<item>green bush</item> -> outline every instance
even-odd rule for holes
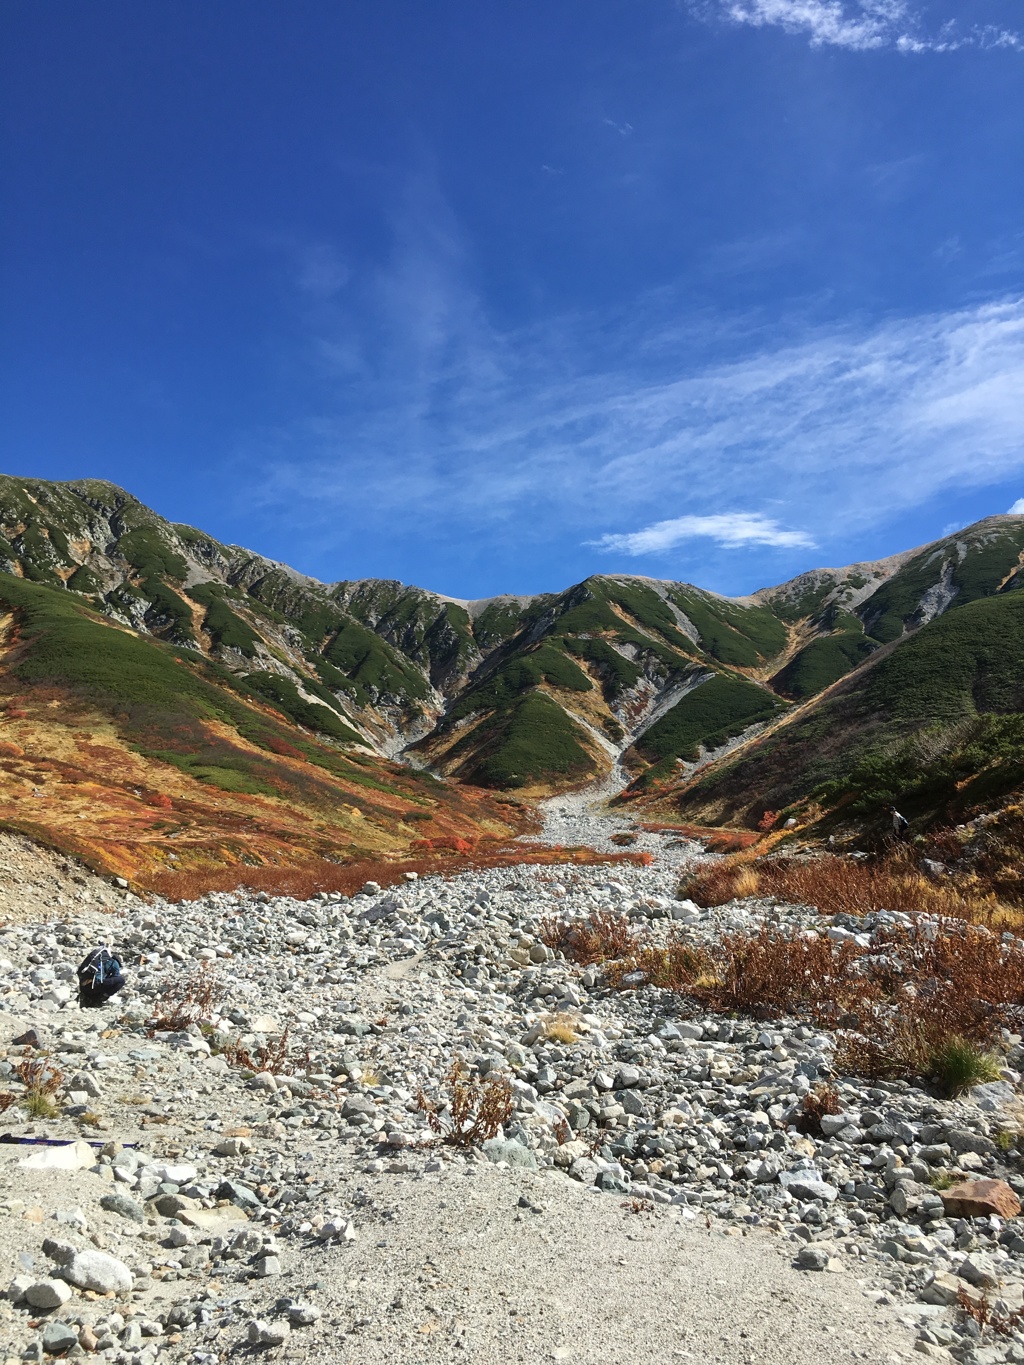
[[[643,675],[643,670],[632,660],[625,657],[603,639],[582,639],[570,637],[564,640],[564,648],[573,654],[596,664],[602,683],[602,690],[606,701],[613,704],[623,692],[632,688]]]
[[[204,628],[210,635],[214,645],[237,650],[248,658],[254,657],[261,638],[248,623],[229,608],[224,599],[231,591],[220,584],[211,582],[197,585],[187,591],[192,600],[205,607]]]
[[[157,628],[169,625],[169,635],[174,639],[195,643],[192,612],[182,597],[157,578],[144,579],[141,585],[141,591],[151,604],[150,609],[146,611],[146,621]]]
[[[242,690],[270,703],[303,727],[329,736],[340,741],[352,743],[362,743],[361,737],[339,717],[335,711],[322,704],[309,702],[302,698],[294,681],[279,674],[267,672],[254,672],[242,679],[239,684]]]
[[[861,634],[845,632],[812,641],[771,679],[772,686],[782,695],[795,700],[803,700],[816,695],[843,677],[872,653],[878,646]]]
[[[522,610],[517,603],[497,601],[490,604],[473,622],[473,634],[479,648],[484,651],[488,651],[510,639],[521,629],[523,614]]]
[[[517,698],[543,682],[570,691],[585,692],[593,689],[593,684],[584,672],[554,643],[545,641],[528,652],[511,657],[493,673],[461,696],[448,713],[449,723],[481,710],[500,710],[508,708]]]
[[[767,659],[775,657],[785,648],[787,637],[785,628],[769,609],[758,607],[741,607],[693,590],[676,589],[671,592],[671,598],[696,628],[700,636],[700,649],[726,665],[737,667],[756,667]]]
[[[358,621],[348,620],[341,624],[323,653],[328,663],[334,665],[373,698],[385,695],[416,699],[426,699],[430,690],[421,673],[399,652]]]
[[[1016,570],[1024,540],[1019,531],[1005,531],[998,533],[972,536],[966,543],[966,552],[962,558],[952,542],[942,553],[928,549],[908,562],[900,571],[885,583],[863,604],[858,612],[871,636],[883,643],[898,639],[914,616],[926,591],[941,581],[947,569],[956,594],[948,610],[957,611],[982,598],[997,595],[1003,581]]]
[[[118,551],[143,579],[166,577],[178,582],[184,581],[188,570],[187,562],[167,541],[156,525],[142,525],[121,536],[117,546]]]

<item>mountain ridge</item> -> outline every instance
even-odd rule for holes
[[[642,575],[595,574],[559,592],[460,599],[386,578],[320,581],[241,546],[227,545],[197,528],[167,521],[123,489],[102,480],[49,481],[0,476],[0,570],[60,591],[122,628],[192,653],[230,678],[230,686],[277,709],[289,722],[350,752],[404,760],[461,783],[520,792],[530,798],[581,785],[623,765],[637,797],[690,779],[735,747],[749,744],[841,681],[882,660],[879,653],[984,597],[1006,597],[1024,584],[1024,516],[996,515],[933,542],[877,560],[813,570],[735,599],[688,583]]]

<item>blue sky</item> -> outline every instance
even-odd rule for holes
[[[109,477],[163,512],[325,578],[396,577],[460,597],[557,589],[598,570],[677,578],[738,594],[812,567],[886,555],[1015,504],[1024,490],[1024,15],[1014,0],[495,0],[247,1],[8,0],[0,68],[0,298],[0,437],[5,471],[50,478]]]

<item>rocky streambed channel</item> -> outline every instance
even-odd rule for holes
[[[584,917],[601,907],[627,916],[657,939],[682,933],[697,943],[769,920],[785,929],[867,940],[900,918],[825,919],[811,909],[748,899],[709,912],[677,898],[681,846],[649,865],[527,867],[419,879],[308,902],[239,893],[174,905],[126,898],[114,909],[0,929],[0,1094],[0,1231],[0,1360],[94,1358],[134,1365],[254,1358],[337,1361],[809,1362],[956,1359],[965,1365],[1024,1360],[1024,1338],[1012,1315],[1024,1306],[1023,1138],[1017,1139],[1020,1038],[1005,1035],[1003,1078],[951,1102],[902,1082],[874,1085],[833,1073],[833,1037],[792,1019],[753,1020],[692,1013],[677,997],[642,983],[612,991],[598,968],[573,966],[542,943],[545,916]],[[459,1057],[471,1079],[508,1078],[512,1107],[494,1138],[464,1150],[438,1139],[418,1096],[444,1108],[446,1073]],[[130,985],[102,1011],[75,1005],[75,966],[96,943],[107,942],[124,958]],[[840,1109],[808,1134],[803,1099],[825,1081],[835,1087]],[[989,1307],[1006,1331],[984,1328],[958,1305],[966,1298]],[[25,1091],[25,1076],[55,1077],[48,1106]],[[192,1008],[192,1021],[165,1026],[174,1008]]]

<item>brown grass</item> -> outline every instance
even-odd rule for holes
[[[417,1096],[417,1106],[425,1113],[431,1129],[446,1143],[463,1148],[474,1147],[495,1136],[501,1128],[511,1120],[513,1113],[513,1094],[508,1076],[489,1074],[481,1079],[472,1075],[461,1061],[455,1060],[441,1085],[446,1097],[441,1100],[429,1099],[421,1089]]]
[[[159,1032],[183,1032],[203,1019],[209,1018],[215,1011],[224,992],[214,971],[205,960],[185,978],[169,986],[164,993],[154,1013],[147,1022],[147,1033],[151,1036]]]
[[[984,1292],[972,1291],[961,1284],[957,1294],[957,1304],[963,1319],[972,1319],[984,1333],[987,1328],[1002,1335],[1010,1335],[1024,1327],[1024,1310],[999,1311]]]
[[[764,926],[756,935],[737,933],[725,935],[710,953],[716,979],[694,987],[695,996],[707,1007],[717,1012],[741,1012],[764,1018],[784,1014],[809,1014],[818,1022],[832,1021],[850,994],[858,995],[854,964],[863,951],[848,942],[837,945],[823,936],[786,936]]]
[[[540,938],[549,949],[560,952],[571,961],[586,966],[624,957],[637,943],[637,937],[628,919],[600,909],[581,919],[547,918],[541,921]]]
[[[316,859],[302,867],[268,865],[228,869],[206,868],[160,873],[148,879],[146,888],[170,900],[197,900],[212,892],[230,892],[242,889],[306,900],[328,891],[352,895],[370,880],[386,887],[403,882],[406,872],[428,875],[454,876],[465,872],[520,865],[563,865],[568,863],[582,866],[623,863],[644,865],[650,855],[633,853],[602,853],[586,848],[563,849],[529,844],[509,846],[482,840],[469,854],[442,850],[427,856],[390,860],[363,859],[344,863]]]
[[[992,1076],[993,1062],[982,1050],[995,1042],[1002,1027],[1019,1028],[1024,1006],[1024,948],[1017,942],[1006,943],[983,927],[964,923],[945,927],[933,940],[923,926],[890,932],[863,961],[865,993],[855,1026],[842,1032],[836,1054],[836,1065],[878,1079],[923,1075],[951,1094]]]
[[[837,1069],[878,1079],[921,1076],[949,1095],[995,1076],[996,1058],[988,1052],[1005,1026],[1020,1032],[1024,1018],[1024,945],[1005,942],[985,927],[953,920],[933,934],[933,924],[894,929],[876,937],[869,948],[847,941],[838,944],[819,934],[787,935],[765,925],[756,933],[727,933],[718,942],[698,947],[678,937],[658,946],[646,934],[624,939],[595,918],[572,924],[586,961],[603,961],[606,982],[621,989],[635,972],[644,984],[674,991],[707,1010],[765,1019],[789,1015],[806,1018],[818,1026],[839,1030],[835,1062]],[[611,949],[626,940],[626,951],[613,959]]]
[[[899,850],[865,862],[829,854],[813,858],[728,859],[702,869],[683,883],[679,891],[703,906],[720,906],[735,898],[758,895],[816,907],[821,913],[862,915],[880,909],[954,917],[982,923],[991,922],[1000,908],[994,897],[972,889],[960,889],[951,879],[933,880],[921,874],[911,852]]]
[[[34,1118],[50,1118],[56,1116],[58,1110],[55,1097],[64,1085],[65,1075],[54,1060],[47,1054],[34,1054],[30,1052],[14,1067],[14,1074],[25,1088],[23,1092],[5,1092],[0,1095],[0,1114],[18,1103]]]
[[[648,833],[673,833],[682,837],[700,841],[709,851],[721,853],[734,853],[744,851],[761,842],[760,832],[745,830],[730,830],[714,827],[685,824],[681,825],[655,822],[643,822],[638,827]]]
[[[804,1097],[801,1114],[797,1121],[797,1126],[803,1134],[814,1137],[822,1137],[821,1119],[827,1115],[835,1115],[842,1112],[838,1091],[832,1086],[819,1084]]]
[[[546,1040],[569,1046],[579,1040],[580,1034],[577,1021],[570,1015],[566,1013],[561,1013],[544,1021],[543,1030],[543,1035]]]
[[[704,983],[715,979],[713,961],[708,951],[679,939],[673,939],[663,946],[644,940],[627,958],[609,965],[606,969],[606,980],[614,987],[621,987],[624,977],[636,972],[642,972],[646,983],[659,988],[692,995]]]
[[[256,1074],[267,1073],[277,1075],[295,1070],[295,1060],[289,1056],[289,1031],[287,1027],[278,1039],[259,1046],[254,1053],[236,1041],[229,1042],[223,1049],[221,1054],[229,1065],[237,1069],[250,1071]],[[307,1052],[300,1061],[300,1069],[308,1070],[309,1058]]]

